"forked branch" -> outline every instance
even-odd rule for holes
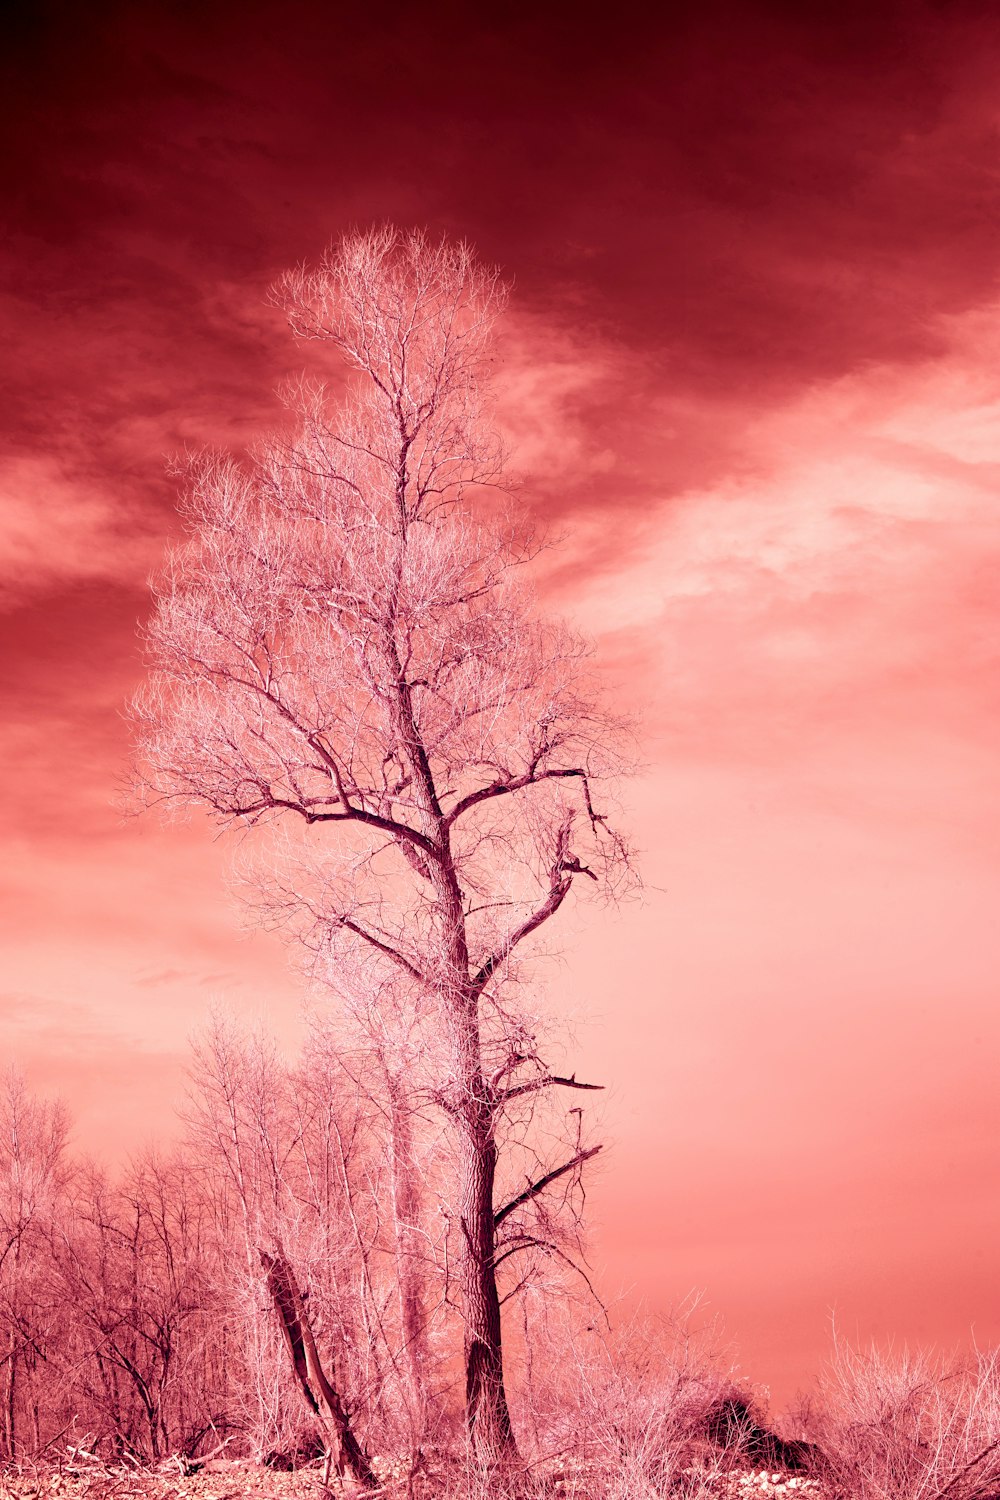
[[[572,1158],[528,1185],[524,1190],[494,1214],[494,1228],[498,1227],[507,1218],[520,1207],[536,1197],[554,1182],[581,1166],[604,1148],[599,1144],[580,1151]]]
[[[545,923],[559,910],[570,890],[574,874],[585,874],[596,881],[594,873],[569,851],[570,825],[567,821],[560,830],[557,838],[555,858],[549,872],[549,891],[543,903],[525,919],[484,962],[472,981],[474,995],[478,996],[493,975],[521,942]]]

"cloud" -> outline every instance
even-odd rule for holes
[[[164,536],[149,513],[114,496],[96,481],[68,475],[58,460],[42,455],[9,457],[0,462],[0,607],[11,608],[34,593],[83,582],[113,582],[142,575],[162,553]]]
[[[608,514],[581,516],[559,559],[543,559],[542,584],[551,600],[602,641],[605,652],[637,683],[655,730],[677,751],[704,757],[806,752],[819,739],[908,724],[980,738],[995,727],[996,705],[990,684],[1000,650],[993,629],[990,578],[1000,566],[1000,518],[994,495],[1000,472],[999,381],[992,355],[1000,332],[1000,307],[947,321],[947,354],[919,365],[879,366],[814,388],[756,419],[744,414],[741,449],[731,472],[706,485],[667,495],[629,527],[627,543],[617,543]]]
[[[570,489],[576,504],[585,503],[587,489],[594,476],[606,474],[619,463],[615,448],[608,445],[608,427],[620,408],[623,392],[642,378],[641,362],[620,346],[615,346],[591,332],[568,327],[548,316],[532,315],[515,307],[507,316],[502,331],[498,418],[509,434],[515,470],[530,477],[531,485],[549,492]]]

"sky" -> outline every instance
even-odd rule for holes
[[[477,15],[467,6],[25,5],[8,24],[3,56],[4,345],[0,629],[4,674],[0,827],[4,972],[0,993],[0,1055],[72,1107],[77,1145],[109,1158],[176,1133],[188,1038],[220,1001],[295,1043],[300,989],[275,938],[244,933],[226,884],[227,848],[202,824],[173,828],[120,814],[129,743],[122,708],[143,673],[137,625],[149,611],[147,580],[178,528],[168,456],[206,442],[238,449],[280,418],[275,388],[308,361],[266,299],[273,279],[352,227],[387,221],[468,238],[516,284],[501,344],[498,408],[529,510],[561,542],[536,567],[541,602],[591,634],[616,704],[640,714],[641,773],[624,793],[647,888],[619,911],[570,911],[548,990],[554,1013],[574,1023],[569,1059],[582,1077],[606,1083],[600,1127],[608,1148],[591,1186],[592,1258],[602,1290],[665,1311],[696,1289],[723,1320],[747,1375],[781,1402],[809,1385],[838,1337],[953,1346],[1000,1339],[994,1256],[1000,1239],[1000,1006],[1000,804],[997,575],[1000,562],[1000,24],[992,7],[957,4],[667,4],[653,26],[626,3],[599,17],[535,3]]]

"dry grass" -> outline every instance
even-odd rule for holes
[[[385,1476],[378,1500],[600,1500],[611,1495],[637,1500],[649,1495],[669,1495],[680,1500],[813,1500],[820,1500],[815,1481],[764,1471],[703,1470],[687,1475],[680,1473],[673,1488],[650,1491],[642,1477],[621,1473],[610,1490],[608,1472],[560,1461],[536,1473],[507,1480],[474,1472],[460,1462],[445,1466],[432,1465],[427,1471],[411,1478]],[[335,1484],[324,1492],[319,1468],[313,1467],[293,1473],[280,1473],[235,1461],[214,1472],[188,1476],[109,1469],[82,1474],[61,1470],[0,1474],[0,1500],[243,1500],[346,1500],[359,1494]]]

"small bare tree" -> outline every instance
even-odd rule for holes
[[[225,826],[300,826],[302,835],[275,840],[261,862],[265,911],[323,946],[343,985],[404,994],[438,1061],[437,1102],[452,1122],[459,1165],[453,1251],[464,1327],[467,1421],[478,1454],[493,1459],[515,1454],[504,1384],[495,1225],[515,1209],[495,1203],[499,1125],[513,1102],[577,1080],[550,1072],[506,1000],[521,956],[580,880],[595,890],[614,891],[628,874],[626,851],[598,798],[598,783],[619,771],[619,725],[604,712],[586,674],[586,648],[568,629],[536,619],[516,568],[529,555],[497,503],[504,454],[485,407],[494,325],[507,293],[498,273],[479,264],[467,246],[389,230],[348,236],[312,271],[290,272],[277,289],[296,335],[332,345],[356,376],[334,409],[321,388],[303,383],[291,394],[299,425],[290,437],[267,440],[246,463],[210,454],[191,463],[185,510],[191,535],[165,569],[149,634],[153,676],[137,703],[143,784],[153,799],[205,807]],[[516,1193],[520,1207],[583,1164],[580,1151]],[[485,515],[476,521],[468,504],[476,489],[488,491]]]
[[[51,1350],[51,1317],[42,1285],[47,1267],[46,1243],[69,1175],[66,1159],[68,1120],[62,1104],[45,1102],[30,1095],[20,1074],[10,1068],[0,1080],[0,1460],[38,1451],[41,1444],[40,1409],[40,1381]]]
[[[368,1483],[372,1478],[347,1414],[364,1412],[371,1427],[372,1406],[385,1381],[386,1339],[373,1293],[371,1271],[375,1234],[361,1206],[354,1178],[359,1166],[357,1099],[349,1099],[310,1048],[311,1072],[288,1068],[266,1036],[242,1034],[217,1017],[194,1049],[193,1086],[188,1114],[189,1138],[217,1200],[232,1205],[231,1258],[225,1274],[225,1298],[231,1309],[245,1374],[246,1427],[256,1435],[258,1453],[276,1452],[298,1424],[287,1406],[308,1411],[327,1436],[332,1460]],[[326,1367],[315,1340],[320,1324],[325,1325],[330,1356]],[[290,1369],[275,1366],[276,1344],[292,1356]],[[307,1274],[308,1292],[298,1283]]]

